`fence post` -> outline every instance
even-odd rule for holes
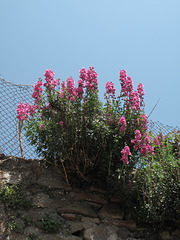
[[[22,142],[22,131],[23,121],[19,119],[19,139],[21,154],[22,158],[24,158],[24,154]]]

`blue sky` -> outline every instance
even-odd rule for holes
[[[61,0],[0,0],[0,28],[1,32],[0,45],[0,77],[10,82],[18,84],[35,84],[39,77],[42,77],[46,69],[51,68],[55,73],[55,77],[65,81],[70,75],[77,83],[79,75],[79,70],[83,67],[88,68],[93,65],[99,76],[100,99],[103,100],[103,96],[105,89],[105,85],[107,81],[114,81],[117,91],[117,95],[120,90],[119,77],[119,70],[126,69],[128,75],[132,77],[135,89],[139,83],[144,84],[145,90],[145,111],[147,115],[149,114],[158,100],[160,100],[157,106],[149,118],[154,121],[159,121],[166,125],[180,127],[180,112],[179,108],[180,96],[180,0],[174,0],[93,0],[89,1],[81,0],[71,0],[67,1]]]

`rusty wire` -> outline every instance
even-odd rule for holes
[[[32,104],[34,102],[32,98],[33,89],[33,85],[25,85],[15,84],[8,82],[1,78],[0,79],[0,152],[8,156],[14,155],[18,157],[24,157],[27,159],[30,158],[32,159],[37,158],[37,154],[35,152],[35,148],[29,144],[25,136],[25,133],[22,129],[22,138],[20,142],[19,136],[19,122],[16,116],[17,115],[16,110],[17,107],[20,102]],[[154,135],[158,135],[160,132],[164,135],[170,132],[175,131],[179,131],[180,129],[177,127],[164,126],[161,122],[154,122],[150,119],[148,125],[149,129]],[[23,156],[22,155],[22,151],[21,146],[23,149]],[[22,147],[20,143],[22,140]]]

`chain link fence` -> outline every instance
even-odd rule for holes
[[[34,102],[31,96],[32,96],[33,90],[33,86],[31,85],[18,85],[8,82],[1,78],[0,79],[0,149],[1,153],[5,154],[6,155],[14,155],[21,158],[21,154],[19,138],[19,121],[16,116],[17,116],[16,108],[20,102],[24,102],[23,103],[27,102],[31,104]],[[29,145],[23,133],[22,136],[22,141],[23,145],[24,155],[27,158],[36,158],[37,156],[35,152],[33,147]]]
[[[17,107],[20,102],[26,103],[33,104],[34,100],[32,99],[33,87],[32,85],[19,85],[8,82],[1,78],[0,79],[0,152],[6,155],[10,156],[14,155],[18,157],[22,157],[20,145],[19,130],[19,121],[16,116],[17,115],[16,110]],[[166,126],[159,122],[154,122],[151,120],[149,120],[149,130],[156,136],[161,132],[164,136],[170,132],[175,131],[180,131],[180,129],[177,127]],[[33,159],[38,157],[33,146],[29,145],[24,132],[22,132],[22,143],[23,147],[24,155],[26,159],[30,158]]]

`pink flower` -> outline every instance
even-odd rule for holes
[[[140,99],[139,95],[137,91],[133,91],[135,92],[131,92],[130,95],[130,102],[133,110],[139,110],[140,108]]]
[[[150,144],[150,140],[149,136],[146,135],[144,139],[145,142],[148,146]]]
[[[131,78],[131,77],[128,76],[126,82],[126,91],[130,93],[131,92],[133,91],[133,82]]]
[[[128,157],[130,154],[131,156],[130,148],[127,146],[125,146],[123,150],[121,152],[122,156],[120,160],[124,162],[124,164],[127,164],[125,165],[129,164]]]
[[[59,123],[62,127],[63,125],[63,121],[60,121]]]
[[[44,129],[44,125],[42,123],[40,126],[41,131],[42,130]]]
[[[69,77],[67,80],[67,90],[69,93],[73,93],[71,92],[73,91],[75,87],[75,83],[72,77]]]
[[[162,145],[165,138],[163,137],[162,133],[160,134],[154,139],[154,143],[160,147],[160,145]]]
[[[124,132],[126,129],[126,120],[124,116],[122,116],[119,121],[118,124],[119,125],[122,132]]]
[[[52,79],[55,73],[50,69],[47,69],[44,74],[44,76],[48,79]]]
[[[110,82],[107,82],[106,85],[106,93],[109,94],[114,98],[115,94],[115,92],[114,83]]]
[[[93,90],[93,91],[97,90],[98,86],[98,82],[97,78],[98,76],[95,70],[94,71],[94,67],[90,67],[87,72],[87,75],[85,81],[86,79],[86,85],[85,85],[88,90]]]
[[[135,144],[134,148],[137,150],[140,148],[141,138],[142,136],[140,131],[139,130],[135,130],[135,139],[133,139],[132,138],[131,143]]]
[[[47,69],[45,72],[44,76],[45,76],[46,83],[43,85],[46,87],[51,91],[53,89],[58,85],[59,81],[54,79],[54,74],[55,74],[51,69]]]
[[[119,79],[121,83],[121,88],[122,96],[129,96],[129,95],[133,90],[133,82],[131,78],[131,77],[128,76],[127,78],[126,70],[121,70],[120,73],[120,79]]]
[[[144,91],[144,85],[140,83],[139,83],[137,87],[137,88],[140,98],[145,94]]]
[[[147,145],[143,144],[142,143],[142,148],[140,150],[141,155],[146,156],[147,149],[148,149]]]
[[[33,116],[37,111],[36,112],[37,106],[36,105],[32,105],[31,107],[30,105],[29,112],[30,110],[30,115]]]
[[[40,100],[42,94],[43,88],[41,86],[43,85],[42,80],[40,77],[39,82],[38,80],[34,86],[33,87],[33,91],[34,89],[32,96],[32,98],[35,98],[35,103],[38,103]]]
[[[77,97],[77,92],[75,87],[75,83],[72,77],[69,77],[67,80],[67,91],[69,94],[69,96],[68,97],[71,102]]]
[[[78,98],[83,98],[84,90],[83,91],[84,83],[84,82],[81,78],[78,82],[78,88],[76,90]]]
[[[84,81],[88,80],[87,79],[87,70],[84,68],[83,67],[80,71],[80,78]]]
[[[30,108],[30,105],[28,103],[22,104],[24,103],[20,103],[17,108],[16,110],[17,112],[17,118],[21,120],[25,120],[28,119],[29,112]]]
[[[147,144],[142,144],[142,148],[139,150],[141,154],[141,155],[146,156],[147,152],[148,153],[154,154],[154,149],[151,145]]]

